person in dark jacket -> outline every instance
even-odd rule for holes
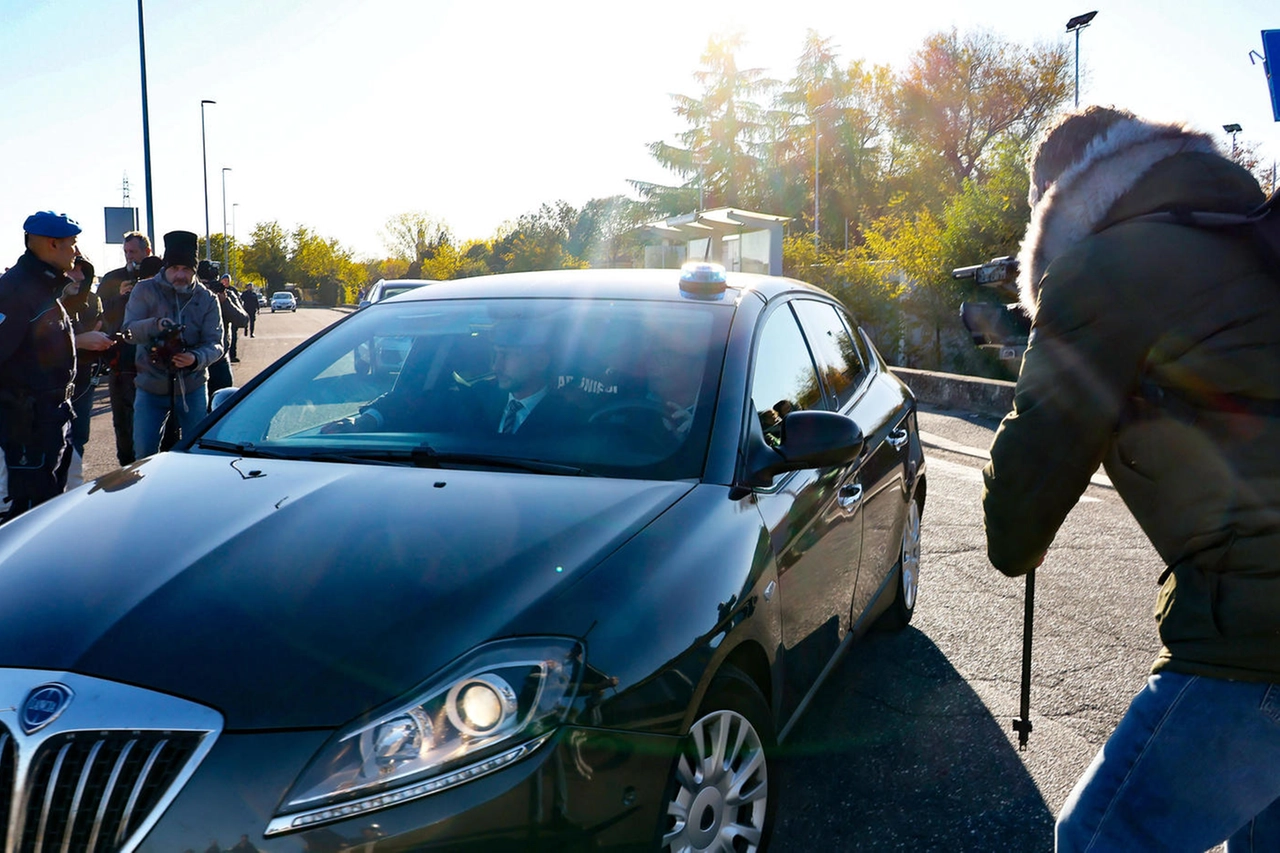
[[[224,355],[209,366],[207,386],[208,410],[212,409],[213,396],[217,391],[235,385],[231,363],[240,361],[234,356],[236,341],[236,327],[247,323],[247,314],[241,305],[237,292],[230,285],[230,276],[217,277],[217,268],[207,261],[200,261],[197,270],[197,278],[217,297],[222,321],[222,342]]]
[[[1206,850],[1229,838],[1228,850],[1280,850],[1280,548],[1280,280],[1246,236],[1140,217],[1180,209],[1243,214],[1261,203],[1264,196],[1251,174],[1222,155],[1210,137],[1180,125],[1151,123],[1121,110],[1094,107],[1067,116],[1049,129],[1031,159],[1031,220],[1021,251],[1020,291],[1033,324],[1011,411],[994,437],[983,497],[989,558],[998,570],[1020,576],[1040,564],[1055,534],[1100,464],[1166,564],[1154,610],[1162,645],[1149,680],[1071,794],[1057,821],[1056,850]]]
[[[243,307],[247,315],[247,335],[251,338],[255,336],[256,318],[261,302],[259,295],[251,284],[245,288],[241,299]]]
[[[69,491],[83,483],[83,457],[90,435],[92,407],[99,367],[99,357],[112,347],[112,339],[102,331],[101,303],[94,289],[94,267],[86,258],[79,256],[69,274],[71,281],[64,289],[60,300],[72,321],[75,340],[77,361],[72,403],[73,411],[72,436],[73,456],[68,473],[66,487]]]
[[[23,225],[26,250],[13,267],[0,276],[0,442],[7,470],[8,505],[0,519],[7,521],[63,491],[72,455],[70,428],[72,417],[71,403],[76,353],[71,321],[58,298],[70,281],[67,275],[77,259],[78,224],[66,215],[43,210],[28,217]]]
[[[118,462],[122,467],[134,461],[133,432],[134,405],[136,389],[135,345],[118,339],[124,332],[123,328],[125,309],[132,289],[140,279],[150,278],[158,272],[161,259],[153,255],[150,239],[143,232],[133,231],[123,235],[122,248],[127,265],[104,274],[99,289],[103,313],[103,332],[118,338],[107,358],[110,365],[108,384]]]

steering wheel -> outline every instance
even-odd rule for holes
[[[588,419],[588,424],[605,424],[617,430],[622,441],[637,450],[663,457],[669,456],[679,445],[681,441],[664,424],[668,411],[665,403],[644,398],[617,401],[606,405],[592,414]]]
[[[635,398],[637,399],[621,400],[606,405],[594,412],[588,419],[588,423],[594,424],[616,417],[616,420],[624,422],[631,420],[630,414],[646,417],[655,415],[660,419],[667,416],[667,408],[664,403],[646,398]]]

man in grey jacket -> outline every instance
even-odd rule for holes
[[[183,438],[190,435],[206,414],[207,367],[223,356],[221,311],[217,297],[196,280],[197,237],[193,232],[175,231],[164,235],[164,267],[155,277],[137,282],[126,307],[124,327],[137,345],[137,391],[134,414],[134,439],[135,459],[156,453],[168,418],[176,415]]]

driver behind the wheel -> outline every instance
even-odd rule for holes
[[[630,366],[617,372],[634,377],[634,381],[619,381],[620,398],[600,407],[590,420],[597,424],[609,424],[656,435],[664,446],[669,447],[686,439],[693,424],[701,388],[706,357],[705,330],[690,328],[665,328],[650,324]]]
[[[692,424],[702,383],[702,377],[705,361],[705,348],[697,336],[677,333],[669,330],[651,336],[643,358],[648,384],[648,398],[662,404],[663,426],[672,434],[683,440],[687,435]]]

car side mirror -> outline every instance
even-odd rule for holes
[[[782,422],[781,441],[776,447],[770,447],[759,428],[758,421],[752,427],[747,458],[747,482],[754,487],[767,487],[778,474],[790,471],[844,464],[857,459],[865,447],[865,438],[857,424],[851,418],[837,413],[824,411],[798,411],[786,415]]]

